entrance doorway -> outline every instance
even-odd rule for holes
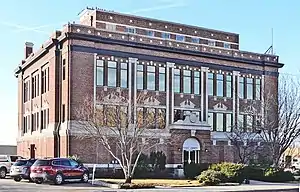
[[[200,163],[200,144],[197,139],[193,138],[189,138],[185,140],[183,144],[183,162],[184,164],[188,164],[195,163],[195,164]]]
[[[35,159],[35,144],[31,144],[30,147],[30,158]]]

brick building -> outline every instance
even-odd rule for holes
[[[33,43],[25,43],[25,57],[14,73],[18,80],[19,131],[18,146],[18,155],[41,157],[64,156],[77,154],[87,162],[108,163],[113,159],[100,145],[88,140],[82,141],[75,138],[74,124],[75,116],[74,109],[82,103],[86,94],[97,96],[101,92],[108,93],[112,90],[121,90],[130,103],[135,105],[133,113],[137,115],[142,114],[150,106],[156,109],[156,117],[163,120],[156,128],[161,134],[161,140],[167,139],[176,140],[175,144],[167,145],[161,149],[167,154],[167,163],[174,166],[186,162],[206,162],[235,161],[235,154],[225,134],[231,131],[231,127],[239,121],[253,125],[263,119],[262,104],[264,98],[262,93],[268,89],[276,93],[277,87],[278,69],[284,66],[279,61],[278,56],[248,52],[239,50],[239,34],[232,33],[123,14],[97,9],[85,9],[80,16],[80,24],[66,24],[61,31],[56,31],[38,50],[33,53]],[[135,103],[135,98],[141,92],[149,98],[155,95],[155,100],[150,103]]]

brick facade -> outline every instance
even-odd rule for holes
[[[199,163],[210,163],[224,161],[237,161],[233,146],[229,144],[224,133],[216,132],[209,123],[209,113],[232,114],[231,123],[236,123],[240,113],[244,113],[248,106],[252,106],[260,112],[261,100],[243,98],[239,98],[239,80],[243,78],[261,82],[261,92],[273,85],[272,90],[276,96],[278,68],[283,66],[278,60],[278,56],[239,51],[239,35],[235,34],[168,22],[96,10],[88,10],[81,16],[81,24],[69,24],[64,27],[61,32],[56,32],[50,41],[46,42],[40,50],[33,54],[29,54],[30,50],[29,43],[25,48],[26,57],[14,74],[18,77],[19,132],[18,145],[18,154],[28,157],[32,155],[32,145],[34,148],[36,157],[45,157],[79,155],[85,162],[105,164],[109,163],[114,159],[100,144],[88,138],[80,141],[76,136],[72,122],[76,121],[76,109],[80,108],[86,96],[107,96],[110,91],[121,90],[123,97],[133,104],[138,94],[143,94],[145,98],[155,98],[157,103],[154,107],[167,113],[164,118],[166,126],[162,128],[165,144],[152,150],[163,150],[167,156],[167,163],[175,165],[182,164],[184,152],[183,146],[186,139],[193,138],[199,143]],[[118,72],[122,63],[127,64],[127,78],[131,79],[126,88],[120,88],[121,80],[120,73],[116,74],[116,86],[108,87],[108,61],[116,62]],[[154,90],[147,90],[147,66],[155,67]],[[137,65],[143,65],[143,89],[135,90],[138,82],[134,78],[138,78],[136,69]],[[103,62],[103,85],[97,86],[97,74],[96,70],[98,61]],[[49,68],[49,72],[46,76],[49,89],[41,94],[42,74],[43,68]],[[39,74],[38,96],[32,98],[32,77]],[[196,114],[197,121],[188,121],[190,117],[185,114],[180,114],[185,118],[178,120],[175,111],[182,113],[186,111]],[[216,95],[220,87],[217,80],[222,75],[222,89],[225,95],[227,89],[232,90],[232,96]],[[159,68],[164,68],[165,90],[160,91]],[[175,92],[175,70],[180,70],[180,93]],[[29,99],[24,102],[24,83],[29,79]],[[214,74],[213,95],[209,95],[209,74]],[[184,74],[185,69],[191,72],[190,84],[185,84]],[[145,100],[137,102],[136,108],[146,108]],[[35,113],[39,114],[38,120],[33,124],[31,116]],[[170,39],[161,39],[162,33],[170,33]],[[225,84],[227,76],[231,76],[231,83],[229,87]],[[175,41],[178,35],[185,36],[185,41]],[[114,32],[108,29],[110,24],[117,24]],[[127,33],[128,28],[135,28],[135,33]],[[149,30],[155,31],[154,37],[148,36]],[[198,84],[195,84],[195,73],[199,74]],[[216,46],[210,46],[209,41],[214,41]],[[199,43],[195,43],[194,38],[200,38]],[[225,44],[231,44],[230,48],[225,48]],[[225,115],[222,124],[228,119]],[[49,109],[49,114],[42,111]],[[32,131],[34,124],[37,130]],[[190,86],[185,93],[186,86]],[[196,93],[196,86],[200,89]],[[211,121],[216,123],[219,119]]]

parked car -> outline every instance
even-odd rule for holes
[[[6,177],[8,173],[10,173],[11,166],[19,159],[24,159],[23,157],[16,155],[0,155],[0,179],[2,179]]]
[[[30,168],[36,160],[34,159],[20,159],[22,160],[18,160],[11,166],[10,173],[10,177],[11,177],[17,182],[21,181],[22,179],[31,180],[30,177]]]
[[[83,182],[88,182],[89,176],[88,168],[85,167],[81,164],[71,159],[67,158],[54,158],[50,159],[40,159],[36,160],[34,164],[31,166],[31,170],[30,177],[35,183],[40,184],[44,182],[53,182],[58,185],[63,184],[65,181],[70,180],[80,180]]]

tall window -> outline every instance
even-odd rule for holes
[[[245,126],[246,124],[245,118],[246,116],[242,114],[239,114],[238,117],[238,127],[244,129],[247,127]]]
[[[98,86],[103,86],[104,84],[104,67],[103,60],[97,60],[96,71],[96,82]]]
[[[29,81],[28,81],[24,83],[24,88],[23,86],[24,91],[23,95],[24,94],[23,96],[25,97],[23,97],[24,101],[24,103],[28,101],[29,99]]]
[[[243,98],[245,98],[244,93],[245,92],[244,87],[244,79],[246,78],[242,77],[239,77],[239,98],[245,99]]]
[[[137,89],[143,89],[143,84],[144,74],[143,72],[144,66],[140,64],[138,64],[137,67],[137,77],[136,81],[137,79],[136,85],[137,83]]]
[[[232,76],[231,75],[227,75],[226,78],[226,97],[231,98],[232,96]]]
[[[165,86],[166,87],[165,85],[166,81],[166,75],[165,77],[166,70],[165,72],[165,67],[159,67],[159,91],[164,91],[166,90]]]
[[[253,82],[253,78],[247,78],[247,99],[253,99],[254,94],[253,93],[253,86],[254,86]]]
[[[200,94],[200,72],[196,71],[194,73],[194,94]]]
[[[233,127],[232,121],[233,115],[228,113],[229,114],[225,114],[226,116],[226,132],[231,132],[232,130],[232,125]]]
[[[108,86],[112,87],[116,87],[116,81],[117,73],[116,75],[117,69],[116,62],[110,61],[108,61]]]
[[[180,69],[174,69],[174,79],[173,86],[174,92],[179,93],[180,91]]]
[[[181,35],[176,35],[176,40],[179,41],[184,41],[185,39],[185,37]]]
[[[184,70],[183,73],[183,83],[184,81],[183,88],[183,92],[186,93],[191,93],[191,71],[187,70]]]
[[[224,83],[223,85],[224,79],[223,81],[224,77],[222,74],[217,74],[217,79],[216,77],[217,81],[217,96],[223,97],[224,96],[224,92],[223,87],[224,89]]]
[[[23,117],[23,133],[27,133],[28,131],[28,116],[24,116],[26,117]]]
[[[45,109],[41,111],[41,129],[46,129],[49,123],[49,109]]]
[[[162,38],[166,39],[170,39],[170,34],[168,33],[162,33]]]
[[[42,94],[48,91],[49,89],[48,85],[49,77],[49,68],[46,69],[41,72],[41,82],[42,80],[41,85],[41,94]]]
[[[224,118],[224,114],[222,113],[217,113],[216,116],[216,131],[224,131],[224,124],[223,122]]]
[[[214,80],[214,74],[212,73],[208,73],[208,84],[207,82],[208,90],[208,95],[213,95],[214,89],[214,82],[213,84]]]
[[[120,75],[120,87],[125,88],[129,87],[128,86],[128,82],[127,78],[128,80],[128,76],[127,67],[128,67],[127,63],[121,63],[120,70],[121,68]]]
[[[255,87],[256,86],[255,98],[256,100],[260,100],[261,98],[261,79],[255,79],[255,85],[256,83]]]
[[[66,59],[63,59],[62,70],[62,80],[65,80],[66,76]]]
[[[150,90],[155,90],[155,67],[153,66],[147,66],[147,89]]]
[[[39,75],[34,75],[36,76],[32,77],[32,98],[34,98],[38,96],[39,94]]]

